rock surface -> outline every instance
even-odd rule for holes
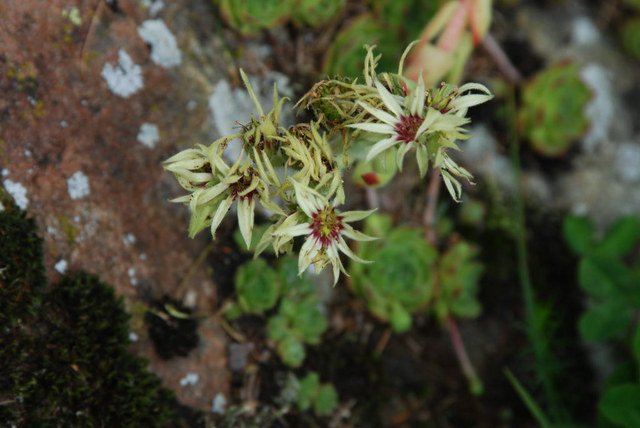
[[[149,358],[151,367],[177,395],[182,403],[210,411],[213,398],[228,395],[230,376],[226,367],[226,338],[217,321],[207,317],[218,305],[215,286],[205,264],[193,264],[208,241],[206,235],[192,241],[185,236],[189,213],[181,206],[173,206],[167,200],[181,193],[175,181],[161,169],[160,162],[187,144],[210,141],[215,135],[208,103],[215,81],[220,79],[227,67],[220,61],[220,42],[215,36],[216,22],[210,1],[174,1],[159,9],[155,2],[115,1],[67,1],[11,0],[0,3],[0,91],[0,165],[3,185],[37,222],[45,239],[47,272],[53,281],[62,273],[81,269],[98,274],[124,297],[132,315],[133,350]],[[197,314],[206,315],[199,328],[200,344],[188,357],[163,361],[155,356],[135,308],[141,303],[166,294],[182,301],[188,294]],[[191,372],[190,382],[181,386],[181,380]]]

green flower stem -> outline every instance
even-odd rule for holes
[[[520,144],[517,126],[517,107],[515,95],[515,87],[512,86],[507,100],[508,120],[511,125],[510,136],[510,151],[512,166],[516,183],[514,212],[513,212],[515,224],[517,267],[525,311],[526,332],[534,353],[536,369],[551,415],[556,419],[563,419],[564,413],[559,395],[556,389],[553,373],[551,373],[549,361],[553,361],[553,356],[545,344],[549,340],[545,336],[546,332],[537,327],[535,317],[538,304],[531,280],[530,270],[528,264],[528,253],[526,243],[526,229],[524,200],[522,186],[522,171],[520,163]]]
[[[483,383],[477,375],[473,366],[470,360],[456,322],[454,318],[449,315],[445,320],[446,327],[449,332],[452,344],[457,358],[464,374],[469,384],[470,391],[475,395],[481,395],[483,391]]]

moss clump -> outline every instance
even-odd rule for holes
[[[35,224],[14,207],[9,207],[0,217],[0,300],[4,303],[0,315],[0,420],[19,426],[180,426],[174,411],[175,401],[171,392],[160,387],[160,380],[146,370],[146,361],[128,353],[128,318],[121,299],[117,299],[111,287],[102,283],[94,276],[83,273],[64,277],[58,285],[47,292],[42,259],[42,243],[36,234]]]

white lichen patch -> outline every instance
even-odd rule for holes
[[[74,26],[80,26],[82,23],[82,18],[80,12],[80,10],[75,6],[69,8],[62,11],[62,13],[63,17],[67,18]]]
[[[129,268],[127,272],[128,274],[129,280],[132,286],[137,286],[138,282],[136,269],[132,267],[130,268]]]
[[[142,0],[141,3],[144,7],[148,9],[150,16],[155,17],[165,6],[163,0]]]
[[[620,144],[615,154],[615,165],[619,175],[622,179],[628,182],[636,182],[640,181],[640,145],[636,143],[625,143]]]
[[[140,128],[137,137],[138,142],[139,142],[146,147],[150,148],[154,148],[156,146],[160,139],[158,127],[154,124],[150,123],[143,123]]]
[[[599,144],[608,140],[614,117],[615,111],[615,97],[608,71],[603,66],[594,63],[586,66],[581,70],[580,74],[585,83],[589,86],[593,93],[592,99],[587,105],[585,109],[585,115],[590,119],[590,127],[582,142],[583,148],[587,151],[593,151]]]
[[[68,193],[71,199],[75,200],[83,198],[90,194],[90,188],[88,178],[82,171],[77,171],[71,176],[67,180]]]
[[[218,392],[212,401],[212,412],[218,414],[224,414],[227,402],[227,401],[223,394],[219,393]]]
[[[128,335],[130,343],[131,342],[136,342],[140,339],[139,338],[138,334],[132,331]]]
[[[145,42],[151,46],[151,59],[157,64],[163,67],[168,68],[179,65],[182,59],[182,55],[175,38],[162,20],[158,19],[144,21],[138,28],[138,32],[140,36]]]
[[[133,62],[131,58],[125,50],[120,49],[118,62],[115,66],[107,63],[103,67],[101,75],[107,83],[111,91],[117,95],[126,98],[142,89],[144,85],[141,67]]]
[[[11,195],[15,202],[15,204],[23,210],[27,209],[29,201],[27,197],[27,190],[21,183],[13,181],[9,179],[5,179],[3,182],[3,185],[6,191]],[[3,176],[8,175],[8,171],[9,170],[3,170]],[[5,175],[4,171],[7,172]]]
[[[68,267],[68,264],[66,260],[64,259],[60,259],[54,266],[54,268],[58,273],[63,274],[65,273]]]
[[[124,245],[127,246],[129,246],[135,243],[136,241],[136,236],[131,233],[126,233],[128,234],[124,235],[122,240]]]
[[[195,385],[197,384],[199,380],[199,376],[197,373],[191,372],[185,375],[180,381],[180,385],[183,386]]]
[[[584,16],[582,16],[575,19],[572,24],[572,38],[575,43],[581,45],[592,45],[600,40],[600,32],[592,20]]]

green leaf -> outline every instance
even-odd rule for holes
[[[476,259],[477,249],[464,241],[460,241],[448,250],[441,256],[438,268],[440,287],[439,305],[437,305],[437,313],[441,319],[450,313],[456,316],[471,318],[479,315],[481,308],[479,301],[477,300],[478,284],[483,267]]]
[[[637,325],[636,328],[635,334],[634,334],[632,346],[633,352],[636,362],[638,368],[638,372],[640,372],[640,325]]]
[[[411,328],[412,320],[411,315],[397,302],[393,302],[391,310],[390,321],[391,325],[393,329],[396,333],[403,333],[407,331]]]
[[[298,408],[303,411],[305,411],[309,409],[314,401],[318,393],[319,383],[319,375],[315,372],[309,372],[299,383],[299,388],[297,402]]]
[[[322,312],[320,304],[316,296],[310,296],[295,306],[295,311],[290,321],[292,328],[299,333],[305,343],[314,344],[319,344],[321,336],[328,327],[328,323],[324,313]]]
[[[607,389],[601,398],[599,404],[599,411],[608,419],[612,422],[626,428],[635,428],[640,427],[640,385],[634,384],[625,384]]]
[[[245,313],[261,314],[266,310],[271,309],[277,302],[279,295],[279,287],[274,270],[262,259],[258,258],[242,265],[238,270],[235,277],[235,286],[239,304]]]
[[[242,310],[238,304],[237,303],[233,303],[231,304],[225,308],[224,313],[225,317],[230,320],[234,320],[238,318],[242,315]]]
[[[627,328],[632,318],[632,312],[625,301],[615,301],[596,305],[587,311],[581,318],[579,322],[579,329],[583,338],[588,341],[596,341],[620,337]]]
[[[288,325],[287,320],[284,316],[276,315],[269,318],[267,325],[267,334],[269,339],[274,341],[279,342],[286,338],[290,333]]]
[[[301,276],[298,275],[298,261],[297,257],[291,256],[284,256],[279,259],[277,272],[280,279],[281,287],[281,294],[288,298],[295,298],[299,296],[303,296],[317,293],[316,287],[308,275],[304,274]]]
[[[594,227],[591,221],[585,217],[569,216],[564,219],[563,230],[564,237],[571,249],[576,253],[581,255],[586,253],[590,249],[593,244]]]
[[[293,20],[297,25],[315,28],[320,27],[336,17],[341,11],[345,4],[345,0],[297,0],[292,10]]]
[[[325,74],[333,75],[338,74],[353,78],[361,75],[362,71],[362,66],[366,53],[363,47],[366,44],[372,45],[379,44],[385,33],[381,23],[369,14],[362,14],[348,22],[335,37],[332,44],[325,54],[323,70]]]
[[[579,265],[578,272],[579,283],[582,289],[592,296],[600,298],[615,297],[618,293],[619,289],[616,284],[617,275],[615,271],[620,269],[613,269],[612,267],[616,260],[610,260],[594,257],[590,257],[582,260]],[[624,269],[624,266],[618,266],[620,267]]]
[[[626,217],[618,220],[607,232],[604,238],[598,245],[596,251],[600,254],[611,257],[618,258],[627,254],[637,245],[640,238],[640,218],[634,217]]]
[[[304,345],[303,343],[293,336],[289,335],[278,343],[277,350],[284,364],[296,368],[302,364],[306,355]]]
[[[314,409],[315,413],[319,416],[327,416],[331,414],[337,405],[338,401],[338,397],[334,387],[330,384],[324,384],[318,389],[316,397],[314,403]]]

